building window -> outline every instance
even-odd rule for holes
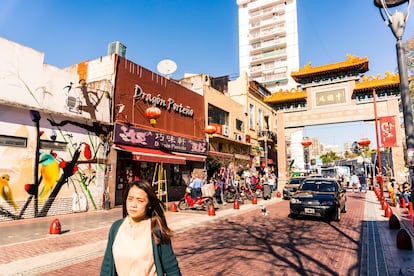
[[[67,143],[68,142],[62,142],[45,140],[41,140],[40,143],[40,148],[43,149],[53,150],[60,151],[66,151]]]
[[[228,121],[229,113],[219,108],[209,104],[208,107],[208,124],[214,123],[224,125],[228,125]]]
[[[249,106],[249,128],[254,130],[255,128],[254,121],[255,123],[254,105],[250,103]]]
[[[238,119],[236,119],[236,125],[235,123],[236,127],[236,130],[243,132],[244,132],[244,125],[243,121],[242,121]]]
[[[23,137],[10,136],[6,135],[0,135],[0,146],[4,146],[19,147],[23,148],[27,147],[27,138]]]
[[[258,111],[258,131],[262,131],[263,129],[263,113],[262,109],[259,108]]]

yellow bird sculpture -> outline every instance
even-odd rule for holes
[[[16,211],[18,207],[14,200],[13,196],[12,191],[9,185],[10,176],[7,174],[3,174],[5,175],[0,176],[0,193],[3,199],[7,202],[12,206],[13,206]]]
[[[40,163],[41,166],[40,170],[42,178],[43,186],[43,187],[39,195],[39,199],[43,201],[49,194],[59,179],[60,171],[59,163],[56,161],[55,157],[51,154],[44,154],[41,156]]]

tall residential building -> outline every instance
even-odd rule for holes
[[[290,76],[291,72],[299,70],[299,54],[296,0],[236,0],[238,5],[239,27],[239,52],[240,76],[243,71],[247,72],[250,78],[260,83],[273,93],[278,91],[292,88],[298,85]]]

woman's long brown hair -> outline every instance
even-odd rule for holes
[[[125,192],[122,206],[123,210],[123,217],[126,217],[128,215],[126,207],[126,203],[130,188],[135,186],[143,190],[147,194],[149,202],[146,207],[147,211],[147,217],[151,219],[151,227],[152,235],[157,245],[160,242],[166,243],[169,242],[174,233],[168,226],[165,215],[165,205],[156,195],[150,183],[144,180],[138,180],[127,184]]]

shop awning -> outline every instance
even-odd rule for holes
[[[233,154],[228,153],[224,153],[216,151],[210,150],[209,153],[210,156],[212,156],[224,158],[229,159],[233,159]]]
[[[133,154],[133,159],[137,161],[154,162],[158,163],[181,164],[185,164],[187,160],[183,157],[170,153],[155,149],[144,148],[131,146],[121,145],[117,145],[114,149],[130,152]]]
[[[250,156],[249,155],[237,154],[235,153],[234,155],[235,159],[246,160],[250,160]]]
[[[203,155],[190,154],[178,152],[173,152],[175,155],[184,157],[186,160],[190,161],[201,162],[205,162],[205,161],[207,157]]]

